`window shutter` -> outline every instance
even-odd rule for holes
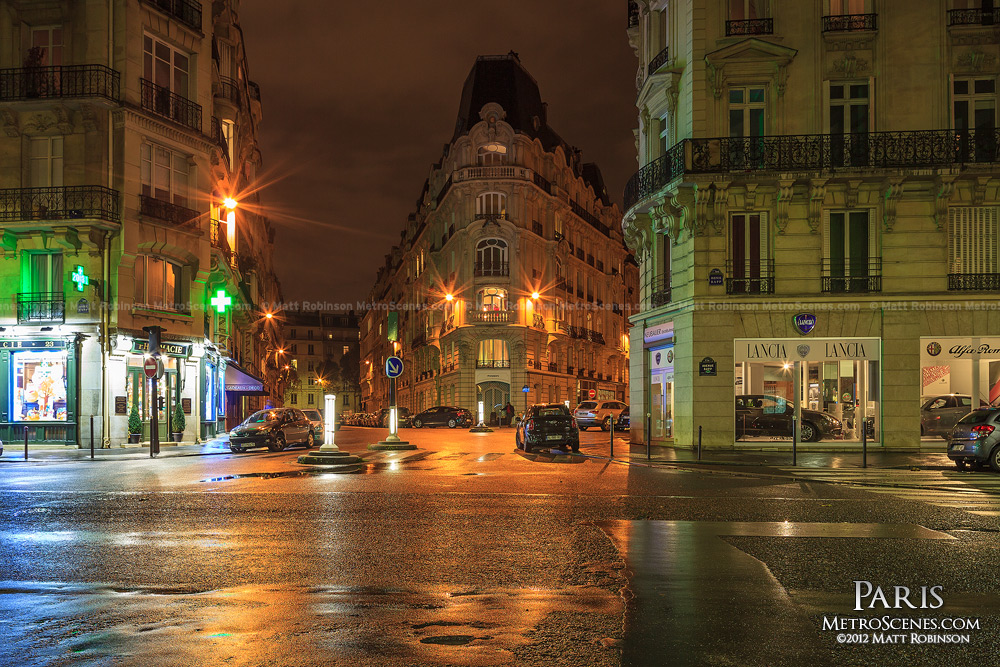
[[[876,131],[876,108],[875,77],[871,76],[868,81],[869,117],[869,131],[872,132]]]
[[[830,211],[824,209],[822,212],[822,265],[821,270],[823,274],[829,275],[831,257],[830,240]]]
[[[822,96],[821,119],[824,134],[830,134],[830,88],[831,82],[828,80],[824,80],[822,87]]]
[[[770,257],[768,237],[769,223],[767,212],[760,212],[760,219],[759,229],[760,233],[760,259],[763,263]]]

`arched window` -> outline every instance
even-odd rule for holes
[[[477,246],[475,272],[475,276],[509,276],[508,255],[508,246],[504,240],[496,238],[488,238],[480,241]]]
[[[503,289],[490,287],[480,290],[477,294],[477,304],[480,311],[500,311],[507,310],[507,291]]]
[[[478,196],[476,200],[476,218],[494,217],[506,219],[506,194],[497,192],[488,192]]]
[[[485,368],[493,367],[506,368],[510,366],[507,342],[501,339],[487,339],[480,341],[476,367]]]
[[[479,148],[477,155],[477,164],[480,166],[489,166],[505,164],[507,160],[507,146],[496,142],[492,142]]]

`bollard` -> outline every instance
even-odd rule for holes
[[[27,424],[24,428],[24,460],[28,460],[28,427]]]
[[[792,434],[793,438],[792,443],[792,463],[793,467],[797,466],[797,421],[794,416],[792,419]]]
[[[614,435],[615,421],[613,418],[610,422],[610,458],[613,458],[614,454]]]
[[[698,441],[697,460],[700,462],[702,458],[702,427],[703,426],[699,425],[698,432]]]
[[[867,469],[867,427],[863,423],[862,430],[862,467]]]
[[[94,418],[92,414],[90,417],[90,458],[94,460]]]
[[[647,460],[650,460],[651,456],[650,450],[651,440],[651,414],[647,413],[646,424],[646,433],[645,435],[647,455]]]

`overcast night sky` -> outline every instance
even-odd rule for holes
[[[552,128],[602,169],[611,199],[620,205],[622,188],[637,166],[632,131],[636,124],[634,76],[638,64],[627,42],[625,0],[512,0],[501,3],[448,0],[358,2],[242,0],[240,18],[247,45],[250,78],[260,84],[263,113],[260,140],[264,163],[260,180],[271,183],[260,194],[277,228],[275,265],[286,301],[355,302],[366,298],[380,266],[414,208],[423,183],[453,132],[463,84],[477,55],[517,52],[522,63],[538,82]]]

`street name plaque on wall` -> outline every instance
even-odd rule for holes
[[[182,398],[181,400],[182,406],[182,410],[184,414],[191,414],[192,410],[192,399],[188,398]]]
[[[114,406],[115,414],[127,414],[127,396],[114,396]]]
[[[717,363],[713,358],[707,357],[702,359],[699,365],[699,376],[717,376]]]
[[[724,281],[724,275],[722,271],[717,268],[713,268],[709,274],[709,285],[715,286],[722,285]]]

